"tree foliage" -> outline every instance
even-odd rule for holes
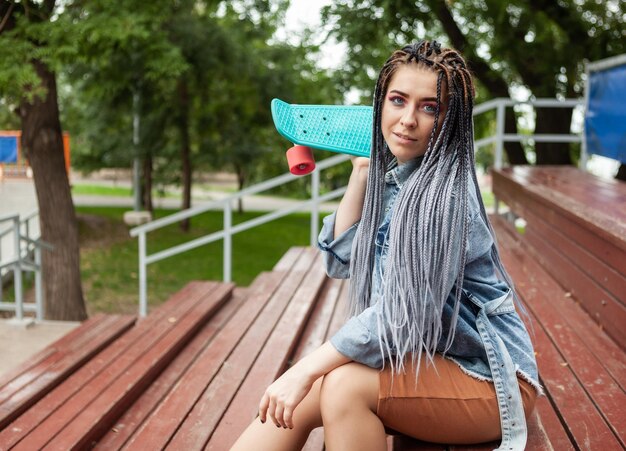
[[[582,96],[584,83],[584,63],[626,52],[623,2],[586,0],[566,1],[554,0],[504,1],[496,0],[462,0],[448,1],[434,0],[412,1],[378,0],[343,0],[326,7],[323,12],[324,21],[332,26],[331,34],[337,39],[349,44],[345,77],[367,93],[371,92],[374,76],[384,58],[395,48],[418,39],[437,39],[460,50],[466,58],[488,97],[509,97],[516,88],[525,86],[534,98],[546,97],[557,98]],[[539,109],[536,114],[536,133],[569,133],[572,112],[562,109]],[[568,145],[537,144],[536,149],[538,163],[570,163],[570,149]],[[520,149],[510,145],[506,147],[512,163],[523,163],[527,159]],[[507,130],[514,131],[515,119],[511,114],[507,119]]]

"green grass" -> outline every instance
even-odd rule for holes
[[[131,188],[125,187],[104,186],[98,185],[72,185],[72,193],[79,195],[111,196],[122,197],[129,197],[133,194]]]
[[[137,239],[128,236],[128,228],[121,222],[125,208],[81,207],[76,209],[80,215],[81,265],[84,292],[89,312],[136,312],[138,301],[138,262]],[[294,214],[233,236],[233,279],[238,286],[248,286],[261,271],[269,270],[292,245],[309,245],[310,214]],[[148,297],[151,308],[161,303],[191,280],[222,280],[222,266],[223,244],[221,240],[147,266],[148,268]],[[176,224],[148,234],[148,254],[152,253],[222,229],[222,212],[209,212],[192,219],[190,232],[184,234]],[[259,213],[234,214],[233,223],[238,223],[262,215]],[[166,210],[157,210],[154,218],[162,217],[173,212]]]

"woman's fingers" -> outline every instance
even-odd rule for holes
[[[267,418],[267,411],[269,407],[270,398],[269,398],[267,391],[263,396],[260,402],[259,407],[259,418],[262,423],[266,423],[265,422]]]
[[[294,409],[291,405],[287,404],[286,404],[284,408],[283,415],[283,419],[284,423],[287,428],[293,429],[294,425],[293,424],[293,413]]]
[[[274,398],[270,395],[269,405],[267,413],[267,415],[272,422],[277,426],[280,427],[280,425],[275,416],[276,405],[275,402]]]
[[[282,403],[278,403],[276,404],[275,415],[275,419],[277,423],[277,426],[284,428],[286,428],[283,418],[284,407]]]

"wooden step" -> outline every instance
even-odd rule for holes
[[[114,422],[140,395],[195,334],[229,297],[233,287],[229,284],[193,282],[124,335],[46,396],[0,434],[0,443],[16,443],[15,449],[39,449],[45,446],[63,449],[87,446],[107,432]]]
[[[23,364],[4,374],[0,382],[0,428],[1,430],[67,378],[90,359],[132,327],[135,321],[135,317],[123,315],[110,315],[98,314],[87,320],[67,334],[30,358]]]

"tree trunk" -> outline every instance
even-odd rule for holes
[[[431,0],[429,3],[455,48],[462,52],[466,55],[470,69],[486,88],[493,97],[510,97],[508,84],[502,77],[492,70],[488,63],[478,55],[473,47],[469,45],[465,36],[456,22],[446,2],[439,0]],[[507,142],[504,145],[506,155],[510,164],[529,164],[523,148],[519,142]],[[514,112],[510,108],[506,110],[505,121],[505,133],[517,134],[517,123]]]
[[[235,171],[237,176],[238,186],[238,191],[241,191],[244,187],[246,179],[245,169],[241,165],[235,164]],[[243,213],[243,201],[242,197],[238,197],[237,208],[238,213]]]
[[[535,134],[570,134],[572,110],[568,108],[540,108],[536,110],[536,119]],[[570,143],[538,143],[534,144],[537,158],[536,165],[569,165],[573,164],[571,157]]]
[[[523,146],[518,142],[506,142],[504,145],[505,151],[509,164],[514,165],[525,165],[529,164]],[[505,133],[510,134],[518,134],[516,114],[511,108],[507,108],[505,115]]]
[[[35,59],[32,63],[46,90],[45,98],[36,98],[32,103],[22,102],[20,106],[20,113],[22,124],[22,145],[32,168],[39,207],[41,238],[54,246],[54,251],[43,251],[44,309],[46,318],[56,320],[84,320],[87,316],[81,285],[80,262],[77,221],[65,166],[61,126],[59,118],[55,74],[42,62]]]
[[[152,188],[153,183],[152,172],[152,156],[153,155],[149,154],[144,157],[143,166],[143,209],[153,214],[154,209],[153,205]]]
[[[179,115],[180,147],[182,178],[182,196],[183,194],[181,210],[189,209],[191,205],[192,169],[191,165],[190,150],[189,121],[188,113],[189,109],[189,99],[187,85],[183,77],[179,83],[179,96],[180,108]],[[180,229],[185,232],[188,232],[190,228],[190,219],[188,218],[180,222]]]

